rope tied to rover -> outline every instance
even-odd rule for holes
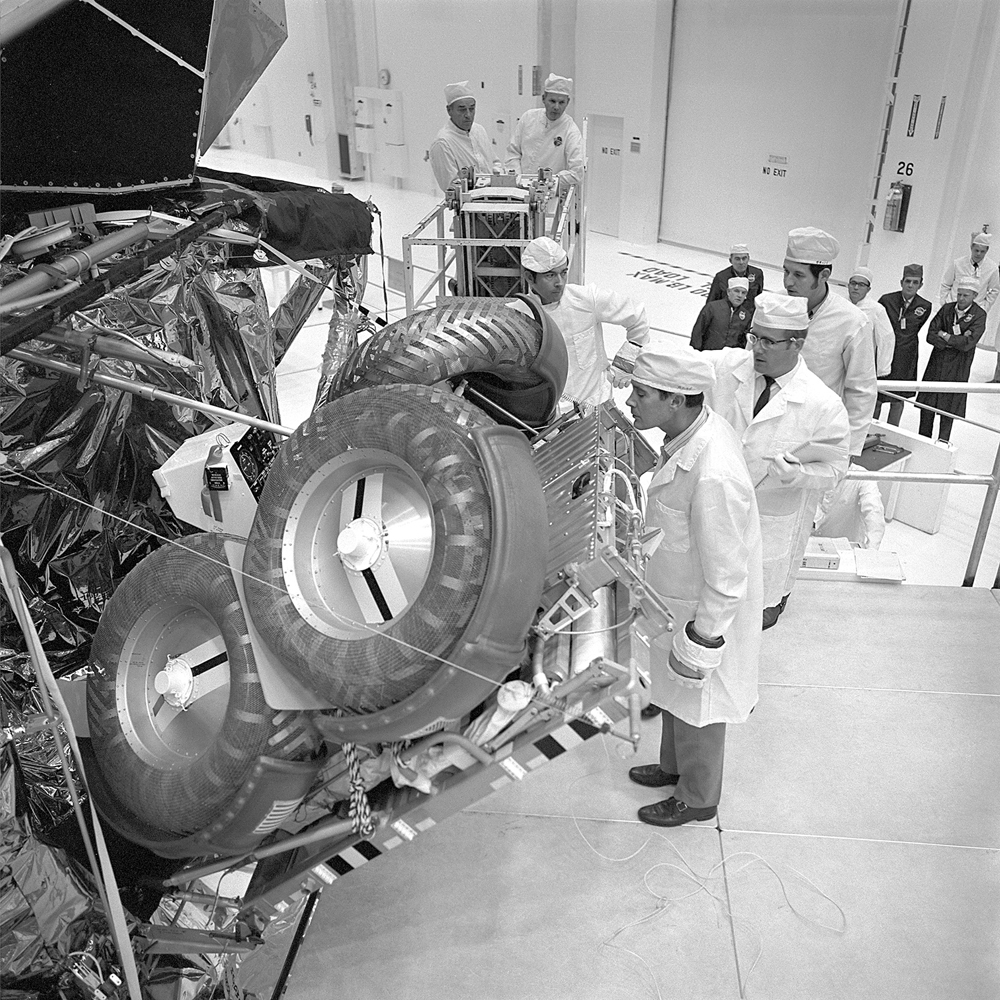
[[[346,742],[341,747],[348,765],[350,789],[349,800],[349,816],[352,822],[352,832],[366,839],[373,836],[376,829],[366,791],[355,742]]]

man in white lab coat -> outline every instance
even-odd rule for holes
[[[848,417],[842,401],[810,371],[803,357],[809,321],[805,299],[765,292],[758,296],[747,350],[730,348],[702,353],[714,366],[717,380],[706,395],[713,410],[725,418],[739,435],[759,507],[763,545],[764,629],[772,627],[784,609],[802,560],[818,502],[825,491],[836,486],[848,469],[850,440]]]
[[[461,167],[473,167],[477,173],[491,173],[500,171],[500,163],[494,152],[493,145],[484,128],[475,123],[476,100],[467,80],[445,86],[446,109],[450,120],[438,133],[429,150],[431,167],[438,185],[445,192],[457,176]]]
[[[993,238],[992,233],[980,232],[972,237],[969,255],[954,260],[946,269],[942,278],[939,308],[950,302],[956,301],[958,282],[964,278],[971,278],[977,282],[976,302],[988,315],[1000,295],[1000,270],[995,262],[986,260]],[[977,346],[982,349],[998,352],[992,383],[1000,382],[1000,327],[995,321],[989,324],[986,331]]]
[[[953,260],[943,274],[940,290],[940,306],[956,301],[956,294],[959,280],[963,278],[973,278],[977,284],[975,303],[988,313],[1000,295],[1000,275],[996,262],[986,260],[993,238],[991,233],[981,232],[973,236],[969,255]]]
[[[784,286],[788,294],[805,298],[808,307],[810,335],[802,349],[802,356],[813,373],[842,398],[848,413],[851,431],[851,456],[859,456],[863,449],[876,402],[876,377],[873,339],[867,334],[865,314],[846,299],[831,292],[828,282],[839,247],[838,241],[828,233],[812,227],[803,227],[789,231],[784,263]]]
[[[624,326],[629,342],[642,346],[649,340],[649,326],[644,306],[617,292],[592,285],[567,284],[568,256],[561,246],[549,237],[537,237],[522,250],[521,259],[530,292],[537,297],[562,334],[568,353],[568,374],[562,398],[563,403],[595,406],[611,398],[612,390],[606,375],[611,363],[607,355],[602,324],[609,323]]]
[[[856,267],[848,280],[848,294],[850,301],[865,313],[869,324],[869,332],[873,339],[875,350],[876,372],[878,378],[887,378],[891,369],[895,346],[895,335],[887,311],[881,303],[869,297],[873,276],[871,270],[865,267]]]
[[[629,779],[647,788],[675,787],[672,797],[638,809],[640,821],[666,827],[715,818],[721,795],[726,725],[746,721],[756,702],[762,607],[760,528],[755,495],[737,435],[724,419],[704,405],[704,393],[714,384],[715,370],[705,356],[689,347],[659,344],[643,348],[636,361],[628,403],[637,429],[662,428],[665,438],[662,455],[649,486],[646,524],[664,533],[647,566],[647,582],[663,597],[675,621],[675,630],[653,640],[649,653],[653,701],[663,709],[659,763],[630,768]]]
[[[530,109],[521,116],[514,129],[506,150],[505,169],[516,174],[537,175],[539,168],[550,168],[554,178],[558,179],[561,190],[583,182],[584,158],[582,135],[574,120],[565,113],[572,96],[572,79],[550,74],[543,85],[542,99],[543,107]]]
[[[825,492],[817,508],[812,535],[831,538],[847,538],[855,545],[862,548],[878,550],[885,533],[886,527],[883,502],[877,483],[870,480],[853,480],[843,480],[836,488]],[[864,467],[855,465],[856,470]]]

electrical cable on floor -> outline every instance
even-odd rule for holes
[[[649,971],[660,1000],[662,996],[654,974],[648,962],[635,952],[613,942],[619,935],[632,928],[648,922],[667,910],[671,905],[705,892],[720,906],[734,929],[738,926],[756,937],[758,947],[753,963],[738,984],[741,998],[745,996],[746,987],[764,952],[763,936],[749,921],[734,914],[726,900],[712,891],[708,884],[721,878],[725,883],[747,872],[759,863],[774,875],[789,910],[802,921],[839,936],[847,932],[846,913],[832,898],[801,872],[790,866],[783,866],[797,879],[833,906],[841,916],[837,924],[829,924],[805,914],[794,905],[787,891],[785,880],[774,865],[758,854],[744,851],[725,857],[704,874],[695,871],[667,835],[652,831],[639,848],[625,857],[618,858],[605,855],[594,846],[584,833],[575,812],[571,810],[571,817],[579,835],[590,850],[602,860],[612,863],[625,863],[634,859],[656,838],[665,841],[682,863],[658,862],[647,869],[643,876],[644,889],[658,900],[654,909],[641,918],[618,927],[601,945],[626,952],[641,961]],[[649,884],[649,876],[659,868],[673,869],[698,887],[678,896],[665,896],[655,891]],[[606,758],[605,764],[574,779],[567,787],[568,792],[580,781],[600,773],[612,762],[607,740],[601,739]],[[734,870],[729,868],[736,859],[749,859]],[[720,836],[724,831],[717,826]]]

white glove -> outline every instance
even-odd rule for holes
[[[801,476],[801,463],[788,451],[771,459],[769,463],[768,473],[785,485],[791,485]]]
[[[713,648],[705,647],[689,638],[686,628],[681,628],[675,633],[668,661],[670,668],[669,678],[685,688],[702,688],[712,673],[721,663],[722,647]]]
[[[706,677],[702,671],[689,667],[681,662],[671,649],[668,658],[668,664],[670,668],[669,678],[680,686],[691,689],[699,689],[704,687]]]
[[[606,371],[606,377],[615,389],[624,389],[629,387],[631,383],[631,376],[619,368],[612,365]]]

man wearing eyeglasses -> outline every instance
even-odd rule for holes
[[[710,406],[733,426],[742,441],[744,455],[757,496],[763,542],[764,601],[763,628],[772,628],[783,610],[802,560],[817,504],[823,492],[836,486],[848,468],[851,436],[848,414],[841,399],[812,372],[801,355],[810,323],[806,299],[764,292],[757,297],[751,333],[747,338],[747,349],[729,348],[701,353],[716,366],[716,381],[706,395]]]

